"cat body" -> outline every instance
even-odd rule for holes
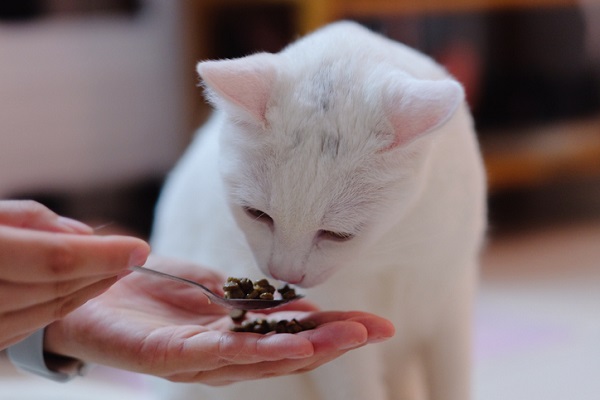
[[[240,59],[202,62],[197,67],[216,111],[202,129],[167,181],[158,205],[152,242],[155,253],[187,259],[218,269],[228,276],[271,277],[302,287],[301,292],[324,309],[369,311],[388,318],[396,325],[396,336],[387,342],[358,349],[309,373],[216,388],[165,383],[165,399],[208,399],[265,398],[337,400],[341,399],[406,400],[421,399],[467,400],[469,396],[471,308],[477,276],[477,258],[485,228],[485,192],[484,173],[472,122],[461,87],[435,62],[410,48],[384,38],[350,22],[339,22],[316,31],[276,54],[260,53]]]

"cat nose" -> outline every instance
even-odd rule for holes
[[[278,272],[280,271],[275,271],[275,269],[270,267],[269,270],[270,275],[275,279],[281,281],[291,284],[296,285],[302,282],[305,276],[305,274],[284,273]]]
[[[300,278],[296,279],[279,279],[290,284],[297,285],[298,285],[303,281],[304,277],[304,275],[303,274]]]

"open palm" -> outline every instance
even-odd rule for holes
[[[392,336],[395,328],[386,320],[371,314],[360,312],[320,312],[306,300],[292,303],[269,314],[270,319],[302,319],[314,321],[318,325],[316,329],[295,334],[270,334],[236,333],[229,331],[232,323],[227,310],[210,303],[200,290],[163,279],[133,273],[123,278],[102,295],[94,299],[46,329],[46,349],[52,352],[88,361],[163,377],[173,381],[196,382],[219,385],[245,380],[282,375],[310,370],[341,355],[347,351],[369,343],[384,340]],[[174,261],[162,262],[158,269],[201,282],[219,292],[223,277],[201,267]],[[257,314],[249,314],[251,319]]]

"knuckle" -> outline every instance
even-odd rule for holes
[[[73,292],[77,289],[76,281],[72,281],[68,280],[70,281],[55,281],[53,284],[54,298],[60,298],[72,293]]]
[[[79,304],[74,297],[69,296],[60,300],[54,310],[54,320],[58,320],[63,318],[76,309],[79,305]]]
[[[318,366],[308,366],[304,367],[292,372],[294,374],[301,374],[309,372],[315,369]]]
[[[72,248],[64,243],[57,243],[52,244],[47,250],[46,257],[46,265],[50,275],[59,277],[70,276],[77,267],[77,258]]]
[[[22,212],[30,219],[35,219],[55,214],[51,210],[42,204],[37,202],[33,200],[24,200],[21,202]]]
[[[193,372],[189,372],[177,373],[165,376],[163,377],[171,382],[178,383],[201,383],[208,386],[217,387],[225,386],[236,382],[236,380],[229,378],[226,374],[224,377],[222,373],[215,373],[215,371],[195,371]]]
[[[167,376],[166,379],[171,382],[178,383],[186,383],[191,381],[191,378],[186,374],[175,374],[173,375]],[[198,373],[197,381],[202,382],[202,376],[201,378],[202,372]]]
[[[265,371],[261,376],[262,379],[271,378],[276,377],[282,374],[282,372],[276,371]]]

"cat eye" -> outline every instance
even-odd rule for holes
[[[326,230],[322,230],[318,232],[318,237],[324,239],[331,240],[339,242],[344,242],[352,239],[354,236],[353,234],[341,232],[335,232]]]
[[[251,207],[243,207],[243,208],[247,215],[256,220],[259,221],[265,222],[271,224],[273,223],[273,220],[269,215],[262,211]]]

